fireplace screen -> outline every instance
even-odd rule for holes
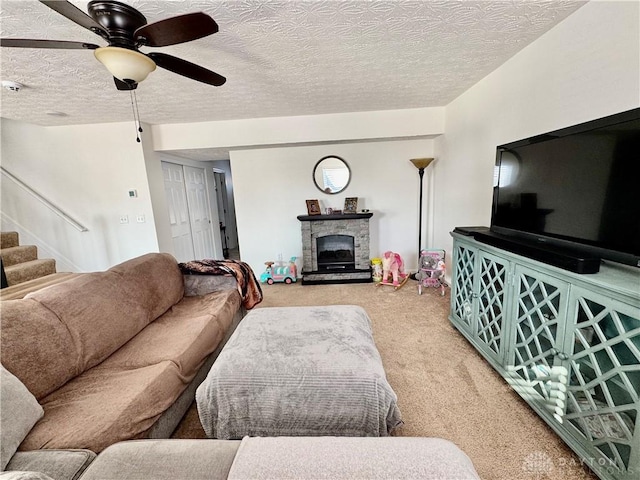
[[[354,237],[347,235],[330,235],[317,238],[317,258],[318,270],[355,269],[354,242]]]

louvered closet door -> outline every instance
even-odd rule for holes
[[[167,200],[172,237],[175,257],[180,262],[195,260],[191,227],[183,170],[182,166],[166,162],[161,162],[164,177],[165,195]]]
[[[201,259],[214,258],[214,244],[208,193],[205,171],[203,168],[197,168],[189,166],[184,166],[185,184],[187,195],[189,213],[195,258],[199,260]]]
[[[510,263],[502,258],[479,250],[479,264],[477,284],[475,288],[477,295],[477,320],[474,333],[480,347],[500,365],[504,364],[506,315],[508,310],[506,291],[508,284]]]
[[[571,294],[571,319],[568,343],[565,348],[569,358],[570,371],[565,419],[565,423],[577,439],[590,447],[599,464],[619,472],[619,478],[640,478],[640,311],[636,308],[579,287],[573,287]]]

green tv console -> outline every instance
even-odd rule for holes
[[[450,321],[523,398],[600,478],[608,480],[640,480],[640,269],[611,262],[603,262],[598,273],[578,274],[525,257],[453,232],[454,242]]]

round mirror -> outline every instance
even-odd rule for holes
[[[329,194],[336,194],[341,192],[346,189],[350,181],[351,174],[350,169],[346,162],[342,158],[335,156],[325,156],[318,161],[315,166],[313,172],[313,179],[316,186],[320,191]]]

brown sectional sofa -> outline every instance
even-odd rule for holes
[[[245,312],[239,293],[232,282],[222,290],[186,297],[183,276],[174,258],[167,254],[148,254],[123,263],[104,272],[88,273],[28,294],[23,299],[2,301],[1,348],[1,364],[20,380],[44,407],[44,414],[21,444],[20,450],[55,449],[86,449],[97,452],[118,441],[139,438],[167,438],[193,401],[195,387],[206,374],[215,357]]]
[[[128,261],[104,272],[79,275],[56,285],[27,294],[23,299],[2,301],[0,388],[1,403],[0,480],[215,480],[344,478],[393,479],[479,479],[470,459],[453,443],[437,438],[369,437],[302,437],[248,438],[240,440],[157,440],[168,437],[193,401],[196,389],[245,312],[233,277],[182,276],[174,258],[165,254],[150,254]]]

